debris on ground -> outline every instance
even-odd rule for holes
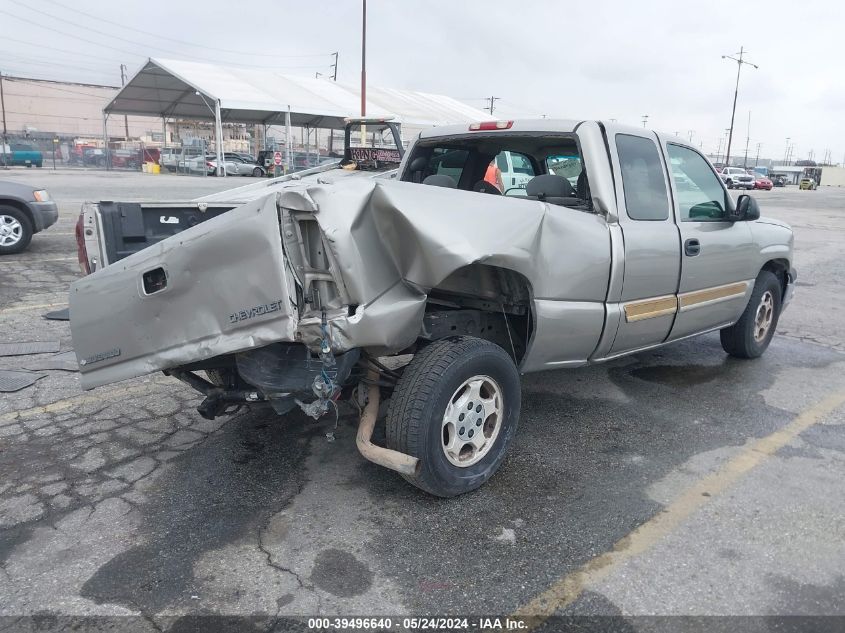
[[[35,342],[0,343],[0,357],[50,353],[55,353],[60,351],[60,341],[37,341]]]

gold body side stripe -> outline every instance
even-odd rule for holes
[[[671,296],[657,297],[631,302],[624,304],[624,309],[627,322],[633,322],[657,317],[661,316],[674,314],[678,308],[678,299],[676,295],[669,295]]]
[[[681,310],[696,306],[734,298],[745,295],[750,282],[744,281],[726,285],[685,293],[679,295],[679,306]]]
[[[632,322],[674,314],[678,311],[682,311],[744,296],[751,282],[745,281],[674,295],[661,296],[629,302],[623,304],[626,321]]]

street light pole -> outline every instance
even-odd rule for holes
[[[737,73],[730,128],[727,145],[725,162],[726,166],[729,166],[732,137],[738,93],[738,89],[741,71],[743,64],[753,66],[756,70],[758,66],[743,59],[745,52],[742,46],[737,58],[736,56],[722,55],[722,59],[730,59],[737,62]]]
[[[366,0],[363,0],[362,25],[362,56],[361,79],[361,115],[362,117],[366,116],[366,31],[367,9],[367,4]]]
[[[749,111],[748,118],[747,135],[746,139],[745,154],[743,169],[747,169],[748,156],[748,152],[750,139],[750,131],[751,111]]]
[[[642,115],[643,128],[644,127],[645,129],[649,116],[650,115],[645,114],[646,115]]]
[[[0,147],[0,154],[4,155],[2,165],[4,169],[8,168],[6,163],[8,162],[5,156],[7,140],[7,130],[6,117],[5,104],[3,90],[3,76],[1,71],[0,74],[0,111],[2,111],[2,123],[3,127],[2,136],[2,147]]]

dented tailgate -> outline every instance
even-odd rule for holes
[[[70,290],[70,311],[73,342],[82,375],[82,386],[87,389],[163,369],[293,338],[298,318],[293,282],[283,254],[275,195],[269,195],[202,223],[132,255],[74,283]]]

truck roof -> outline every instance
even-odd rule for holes
[[[572,132],[582,121],[565,119],[514,119],[507,131],[512,132],[529,132],[533,133],[556,132]],[[467,134],[471,132],[470,127],[471,123],[464,123],[430,128],[423,130],[420,135],[420,139]],[[490,121],[496,121],[495,117],[491,117]]]
[[[499,130],[490,130],[486,132],[504,131],[511,132],[538,133],[572,133],[585,120],[544,118],[538,119],[497,119],[491,117],[490,122],[500,121],[511,124],[508,128]],[[470,129],[471,123],[464,123],[430,128],[423,130],[420,134],[419,139],[425,139],[478,133]],[[597,121],[595,122],[613,126],[614,132],[629,132],[642,133],[644,128],[631,125],[625,125],[614,122]],[[662,133],[651,129],[646,130],[657,133],[662,139],[676,141],[685,145],[689,145],[687,140],[671,134]]]

